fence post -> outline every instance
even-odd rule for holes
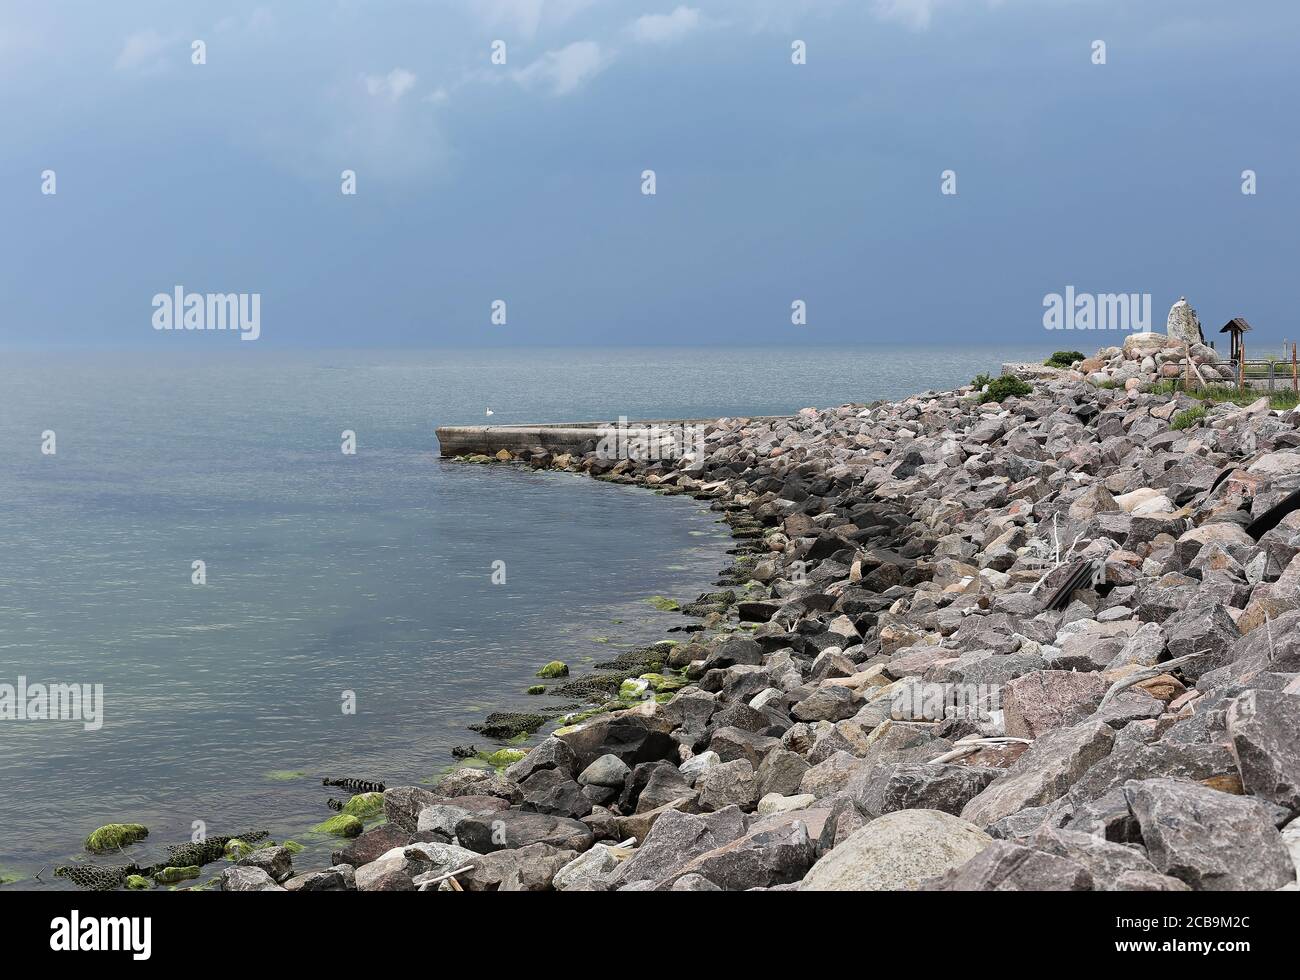
[[[1274,390],[1274,383],[1276,362],[1272,360],[1269,360],[1268,365],[1268,375],[1269,391],[1271,395]]]
[[[1300,391],[1300,375],[1297,371],[1297,345],[1292,342],[1291,349],[1293,391]]]

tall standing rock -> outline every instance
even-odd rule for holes
[[[1205,343],[1197,313],[1188,303],[1185,297],[1181,297],[1171,308],[1167,319],[1166,332],[1170,339],[1182,341],[1190,344],[1194,343],[1201,344]]]

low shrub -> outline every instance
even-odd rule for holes
[[[994,379],[984,381],[987,388],[980,397],[980,403],[999,402],[1011,397],[1024,397],[1033,392],[1033,386],[1012,375],[1004,375]],[[987,378],[986,374],[980,377]]]
[[[1085,360],[1084,356],[1081,352],[1075,351],[1055,351],[1044,363],[1046,366],[1060,368],[1070,368],[1074,362]]]

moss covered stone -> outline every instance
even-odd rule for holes
[[[370,792],[353,795],[344,806],[341,813],[362,818],[368,817],[383,812],[383,792]]]
[[[482,751],[477,754],[477,758],[498,769],[504,768],[521,760],[528,754],[524,751],[516,749],[503,748],[490,753]]]
[[[90,834],[85,842],[85,849],[97,853],[114,851],[139,841],[148,836],[149,831],[143,824],[114,823],[102,826]]]
[[[549,679],[569,676],[569,669],[567,665],[560,661],[552,661],[543,666],[535,675],[540,678]]]
[[[131,890],[145,890],[152,887],[150,880],[146,877],[139,875],[128,875],[125,882],[125,887]]]
[[[292,854],[302,853],[305,849],[304,845],[292,840],[286,840],[280,845],[290,852]]]
[[[681,676],[657,673],[642,674],[640,679],[646,682],[650,688],[657,692],[671,692],[686,686],[688,682]]]
[[[632,701],[641,698],[649,688],[649,684],[646,681],[639,678],[625,680],[619,688],[619,697],[621,700]]]
[[[173,884],[180,881],[198,878],[202,872],[199,866],[177,867],[168,866],[154,872],[154,879],[161,884]]]
[[[680,611],[681,607],[678,601],[657,595],[649,598],[645,601],[660,611],[669,611],[673,612]]]
[[[533,696],[545,694],[546,690],[545,685],[533,685],[527,688],[526,693]]]
[[[360,819],[350,814],[340,813],[326,820],[312,828],[314,832],[349,838],[359,836],[364,830],[364,825]]]

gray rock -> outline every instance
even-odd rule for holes
[[[447,802],[445,797],[434,793],[422,787],[412,786],[391,787],[384,792],[384,811],[387,823],[411,835],[417,832],[420,812],[427,807]]]
[[[524,758],[505,769],[505,778],[516,783],[522,783],[539,770],[548,769],[555,769],[571,777],[577,773],[576,760],[570,747],[562,740],[552,737],[546,739],[530,750]]]
[[[761,797],[774,793],[786,796],[797,795],[803,776],[811,766],[797,753],[778,748],[768,753],[758,768],[756,794]]]
[[[278,846],[258,849],[236,862],[238,866],[262,868],[276,883],[282,883],[293,876],[292,861],[292,853],[287,847]]]
[[[291,877],[282,883],[286,891],[346,891],[355,889],[355,877],[347,874],[338,866],[320,871],[307,872]]]
[[[1072,860],[1087,868],[1098,890],[1112,890],[1116,881],[1126,872],[1137,872],[1150,875],[1159,875],[1158,871],[1138,847],[1115,843],[1090,834],[1056,828],[1049,825],[1040,828],[1029,843],[1037,850]]]
[[[520,848],[536,843],[544,843],[558,848],[571,849],[579,853],[587,850],[594,842],[594,836],[590,828],[574,819],[524,811],[507,810],[492,814],[472,815],[460,821],[456,827],[456,835],[461,845],[483,855],[498,850]]]
[[[1001,769],[951,764],[905,763],[887,763],[856,772],[849,782],[847,791],[863,814],[870,820],[887,813],[908,809],[932,809],[959,816],[966,804],[1003,773]]]
[[[515,849],[495,851],[478,857],[470,870],[457,876],[457,880],[466,891],[545,891],[551,888],[555,876],[578,856],[576,852],[542,843],[535,843]]]
[[[625,781],[631,770],[618,756],[608,754],[598,758],[582,771],[577,780],[582,786],[593,785],[618,789],[622,789]]]
[[[979,826],[984,826],[1027,807],[1044,805],[1060,798],[1094,764],[1109,754],[1115,738],[1113,730],[1105,723],[1094,721],[1051,731],[1036,741],[1007,771],[967,804],[960,816]]]
[[[744,836],[693,858],[680,869],[659,880],[654,887],[659,890],[672,889],[682,877],[697,875],[724,890],[736,891],[796,882],[803,878],[815,859],[815,849],[805,824],[793,818],[789,824],[778,829],[755,829]]]
[[[1048,853],[1009,841],[997,840],[963,865],[923,884],[922,891],[1092,891],[1097,883],[1087,868],[1070,858]]]
[[[592,799],[584,795],[583,788],[561,769],[542,769],[533,773],[520,787],[523,796],[522,805],[527,809],[541,813],[574,818],[580,818],[589,814],[592,808]]]
[[[588,885],[597,881],[605,885],[612,882],[613,875],[621,863],[612,848],[605,844],[598,843],[589,850],[573,859],[556,873],[553,880],[553,887],[558,891],[577,890],[580,885]]]
[[[670,890],[681,892],[716,892],[722,890],[719,886],[698,874],[691,874],[683,876],[675,881]]]
[[[1177,612],[1164,623],[1168,653],[1175,658],[1190,654],[1201,654],[1181,669],[1183,676],[1194,682],[1202,675],[1231,662],[1233,645],[1241,638],[1236,625],[1225,607],[1217,604],[1195,607]]]
[[[790,713],[798,720],[807,722],[816,721],[837,721],[850,718],[856,713],[857,707],[853,694],[848,688],[835,685],[828,685],[818,688],[807,697],[795,704]]]
[[[451,805],[436,805],[423,808],[419,814],[417,824],[417,833],[430,835],[432,839],[450,843],[455,838],[455,828],[459,821],[469,816],[469,811]]]
[[[689,784],[693,786],[701,773],[710,767],[719,764],[721,760],[717,753],[710,751],[705,751],[689,758],[679,766],[679,771]]]
[[[663,880],[695,857],[737,839],[746,832],[745,814],[735,806],[713,813],[700,815],[669,811],[660,816],[633,855],[623,863],[615,874],[615,885],[621,889],[634,882]]]
[[[915,890],[922,881],[945,873],[963,864],[992,843],[992,838],[971,824],[957,817],[935,810],[906,810],[887,814],[856,831],[817,862],[800,884],[800,891],[862,891]]]
[[[554,737],[566,743],[573,753],[575,770],[581,772],[602,756],[612,754],[630,767],[640,763],[676,757],[677,743],[670,736],[670,722],[631,711],[623,711],[595,717]]]
[[[751,807],[756,800],[757,778],[755,771],[747,760],[740,759],[710,767],[700,774],[695,783],[700,808],[706,811],[721,810],[729,806]]]
[[[1300,696],[1273,691],[1250,690],[1231,703],[1227,716],[1227,729],[1240,776],[1246,792],[1294,811],[1300,811]]]
[[[1140,826],[1149,859],[1160,873],[1178,878],[1196,890],[1271,890],[1296,879],[1296,868],[1267,808],[1256,800],[1231,795],[1185,781],[1163,778],[1128,782],[1123,788],[1131,809]]]
[[[223,891],[278,891],[287,890],[280,885],[262,868],[237,865],[224,869],[221,876],[221,886]]]

